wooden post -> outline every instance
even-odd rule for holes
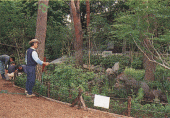
[[[47,85],[48,87],[48,92],[47,96],[50,97],[50,83],[49,81]]]
[[[128,117],[130,117],[131,109],[131,96],[128,96]]]
[[[83,99],[82,94],[83,92],[81,88],[79,88],[79,93],[75,100],[73,101],[71,107],[74,107],[77,102],[78,102],[78,109],[82,108],[81,107],[81,104],[83,106],[84,110],[87,110],[87,108]]]

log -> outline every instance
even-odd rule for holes
[[[83,99],[82,94],[83,92],[81,88],[79,88],[79,94],[78,95],[72,103],[71,107],[74,107],[77,102],[78,104],[78,109],[82,108],[81,107],[82,104],[84,110],[87,110],[87,108]]]

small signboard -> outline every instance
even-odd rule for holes
[[[97,95],[95,94],[94,102],[94,106],[101,107],[108,109],[109,109],[110,97],[103,96],[101,95]]]

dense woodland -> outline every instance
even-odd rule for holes
[[[70,93],[76,97],[78,88],[80,86],[83,90],[93,94],[99,94],[108,95],[113,92],[116,97],[127,98],[130,94],[133,98],[134,102],[141,104],[143,97],[148,99],[152,97],[151,93],[155,94],[154,89],[156,92],[160,90],[161,94],[166,96],[159,99],[166,103],[170,103],[170,54],[169,56],[170,48],[170,0],[109,0],[102,0],[80,1],[56,0],[47,2],[29,1],[17,1],[19,2],[5,1],[0,1],[0,49],[1,47],[0,54],[7,54],[11,56],[16,56],[18,64],[24,64],[25,54],[26,49],[29,48],[28,42],[32,39],[37,37],[44,42],[44,46],[45,48],[38,51],[40,55],[43,51],[42,60],[45,56],[48,62],[66,55],[71,58],[65,65],[59,65],[48,75],[44,75],[45,81],[50,81],[53,85],[60,86],[59,94],[64,93],[66,97]],[[140,82],[145,82],[149,86],[150,90],[142,92],[139,86],[138,87],[128,84],[129,79],[137,81],[136,85]],[[111,68],[116,62],[120,62],[120,67],[119,71],[111,75],[103,74],[103,69]],[[81,70],[83,64],[98,66],[100,66],[101,70],[97,72],[95,71]],[[95,52],[112,51],[121,55],[115,55],[104,57],[99,54],[93,55]],[[124,87],[120,89],[114,88],[119,82],[124,83]],[[44,12],[48,21],[42,22],[40,17]],[[168,105],[161,111],[167,113],[170,109],[169,105]],[[43,33],[39,32],[37,27],[44,27],[45,29]],[[18,80],[19,86],[22,80]],[[145,96],[147,91],[149,96]],[[121,75],[123,79],[119,79]],[[56,91],[53,87],[52,91]],[[94,75],[99,72],[99,75]],[[83,74],[84,71],[88,73]],[[90,75],[87,78],[86,75]],[[74,91],[73,88],[77,88]],[[65,92],[68,90],[68,94]]]

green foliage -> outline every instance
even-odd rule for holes
[[[26,4],[22,4],[21,2],[6,1],[4,2],[0,2],[0,16],[1,14],[0,25],[1,29],[0,36],[0,42],[5,45],[0,45],[1,50],[2,49],[0,53],[4,53],[9,55],[13,54],[15,55],[19,50],[19,53],[25,53],[25,49],[27,45],[29,40],[34,37],[36,24],[36,16],[34,15],[31,17],[27,10],[24,13],[24,8]],[[25,56],[21,56],[21,58],[23,57]],[[9,45],[11,46],[8,46]]]
[[[97,66],[95,65],[100,65],[102,61],[104,58],[100,55],[90,55],[90,62],[91,64]],[[87,63],[89,59],[87,58],[89,58],[88,55],[84,55],[83,58],[83,63],[87,64]]]
[[[166,69],[163,67],[158,65],[156,68],[155,73],[155,80],[159,81],[160,80],[166,80],[168,76],[169,78],[170,76],[170,70]]]
[[[29,44],[28,43],[31,39],[35,37],[36,29],[37,14],[38,6],[38,2],[36,1],[2,1],[4,2],[0,2],[0,13],[1,17],[0,22],[1,31],[0,32],[0,42],[5,45],[0,45],[1,50],[0,53],[4,54],[13,55],[20,61],[19,59],[23,60],[25,56],[25,50],[29,48]],[[55,1],[49,1],[48,17],[47,24],[46,43],[46,47],[45,56],[49,59],[55,59],[61,56],[62,53],[62,48],[66,50],[63,51],[64,53],[68,51],[67,46],[69,47],[72,43],[70,43],[72,39],[72,34],[71,29],[67,28],[69,27],[65,25],[67,23],[65,19],[64,18],[69,12],[69,6],[67,2],[59,1],[53,2]],[[19,53],[20,55],[17,54]]]
[[[118,62],[119,62],[119,64],[120,70],[125,68],[125,67],[130,65],[129,59],[130,60],[128,56],[124,55],[110,55],[112,56],[108,56],[103,59],[101,63],[105,68],[112,68],[112,65],[113,67],[115,63]]]
[[[142,56],[136,56],[134,57],[133,58],[133,62],[131,64],[132,68],[139,69],[143,69],[143,64],[142,60],[143,60]]]
[[[148,83],[148,85],[152,88],[161,90],[166,96],[168,101],[169,104],[170,102],[170,91],[169,93],[170,89],[170,85],[169,87],[170,82],[168,78],[170,77],[170,70],[168,70],[158,65],[156,68],[155,73],[155,81],[151,82]]]
[[[116,97],[121,98],[127,98],[128,96],[128,94],[126,90],[124,89],[114,89],[113,91],[116,96]]]
[[[149,49],[143,42],[146,38],[146,36],[149,41],[151,41],[155,48],[158,52],[163,53],[168,52],[169,42],[169,36],[168,36],[170,29],[169,25],[170,27],[169,15],[170,9],[168,0],[161,1],[157,0],[153,0],[149,1],[143,0],[138,1],[134,0],[129,0],[131,1],[127,1],[123,4],[128,5],[129,9],[128,11],[119,13],[113,24],[113,30],[110,31],[111,34],[115,36],[118,40],[126,39],[126,45],[131,45],[131,50],[135,40],[138,46],[139,47],[146,53],[150,53],[148,54],[152,55],[155,53],[153,50],[155,49],[150,47],[151,50],[149,51]],[[155,31],[155,28],[159,30]],[[153,51],[152,54],[150,51]]]
[[[119,100],[110,100],[110,106],[109,107],[111,108],[111,112],[118,114],[120,114],[124,115],[126,114],[122,114],[127,108],[127,102],[123,102]]]
[[[139,81],[143,80],[145,72],[145,70],[140,70],[142,69],[139,70],[131,68],[125,68],[124,73],[128,76],[134,78],[138,81]]]
[[[94,14],[91,15],[92,19],[90,22],[90,31],[91,29],[90,33],[92,38],[91,37],[91,42],[94,44],[93,49],[95,50],[102,51],[107,49],[107,43],[112,40],[111,39],[109,36],[109,31],[111,30],[111,26],[108,24],[107,19],[99,15],[92,15]]]
[[[21,74],[23,75],[17,76],[17,78],[15,80],[15,85],[20,86],[18,87],[26,88],[25,85],[26,87],[26,83],[27,77],[26,79],[26,74]]]
[[[161,104],[149,104],[141,105],[139,102],[132,100],[132,107],[131,114],[132,116],[141,117],[139,116],[152,117],[150,116],[155,117],[164,117],[167,112],[168,114],[167,113],[168,117],[170,115],[168,111],[170,110],[169,107],[169,105],[165,105],[165,106]]]
[[[50,81],[51,85],[52,85],[51,88],[52,91],[55,91],[55,94],[62,95],[66,97],[69,97],[70,94],[72,97],[72,99],[76,97],[78,93],[78,89],[80,88],[84,91],[89,91],[88,85],[88,81],[93,80],[95,76],[96,75],[92,72],[83,72],[83,70],[79,68],[80,69],[76,69],[73,65],[67,65],[63,63],[58,65],[57,65],[53,73],[52,73],[48,75],[44,76],[44,81]],[[98,91],[99,88],[96,88],[94,89],[95,93],[98,93],[99,89]]]
[[[144,95],[144,91],[143,88],[140,88],[138,91],[138,95],[137,93],[138,96],[134,99],[136,100],[140,100],[141,101],[142,100]]]

